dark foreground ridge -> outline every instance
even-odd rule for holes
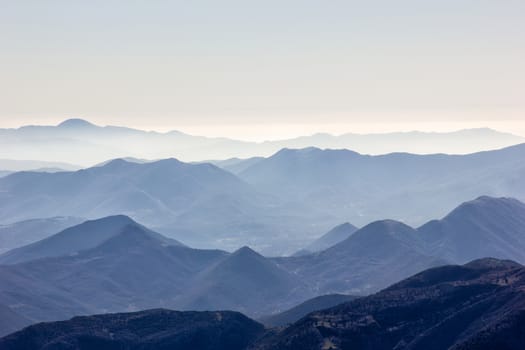
[[[525,267],[511,261],[492,259],[481,259],[462,266],[450,265],[427,270],[392,286],[374,295],[343,304],[330,309],[312,313],[278,334],[255,345],[253,349],[277,349],[281,350],[294,349],[308,350],[313,349],[344,349],[377,350],[398,349],[439,350],[443,349],[510,350],[525,349]]]
[[[165,349],[182,350],[192,349],[221,350],[239,350],[244,349],[264,333],[264,327],[256,322],[239,313],[227,311],[207,312],[180,312],[160,309],[131,313],[109,314],[84,317],[75,317],[68,321],[36,324],[0,340],[0,350],[40,349],[69,350],[75,349],[90,350],[128,349],[159,350]]]
[[[86,317],[76,317],[68,321],[36,324],[0,340],[0,350],[25,349],[77,349],[81,350],[128,349],[212,349],[287,350],[353,349],[363,350],[404,349],[439,350],[443,349],[466,350],[525,350],[525,267],[511,261],[486,258],[463,265],[451,265],[430,269],[402,281],[376,294],[310,314],[285,329],[265,329],[262,325],[236,312],[178,312],[159,309],[125,314],[110,314]]]

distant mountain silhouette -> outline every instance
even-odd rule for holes
[[[63,121],[58,126],[57,124],[57,128],[62,129],[72,129],[81,130],[97,128],[97,126],[85,120],[77,118],[74,118]]]
[[[294,349],[372,349],[376,350],[389,349],[449,349],[482,350],[497,349],[520,350],[525,344],[525,267],[512,262],[490,259],[483,259],[461,266],[446,266],[427,270],[371,296],[362,298],[325,310],[313,313],[272,337],[267,337],[251,349],[277,349],[281,350]]]
[[[426,154],[442,152],[462,154],[505,147],[525,142],[525,138],[485,128],[460,130],[453,132],[401,132],[370,134],[358,134],[348,133],[338,136],[322,133],[283,140],[259,142],[240,141],[221,137],[206,137],[190,135],[179,131],[172,131],[164,133],[114,126],[98,126],[85,120],[75,118],[64,121],[56,126],[26,126],[16,129],[0,129],[0,158],[53,160],[69,163],[82,162],[82,166],[90,166],[111,158],[132,157],[143,159],[156,159],[176,157],[185,161],[198,161],[263,156],[267,157],[283,148],[303,148],[311,146],[334,149],[341,148],[349,149],[368,154],[382,154],[395,151]]]
[[[290,309],[277,314],[263,317],[259,319],[260,322],[268,326],[277,327],[289,325],[295,322],[312,312],[332,307],[358,298],[357,296],[338,294],[330,294],[316,297],[308,300]]]
[[[414,225],[420,225],[431,219],[444,216],[448,210],[463,202],[482,195],[509,196],[525,201],[525,185],[521,180],[525,175],[525,144],[499,150],[459,156],[439,154],[425,156],[402,153],[395,153],[378,156],[363,155],[349,150],[322,150],[317,148],[293,149],[284,149],[269,158],[257,162],[240,173],[239,177],[249,183],[260,191],[278,196],[288,203],[318,217],[329,216],[339,218],[339,222],[349,221],[357,225],[362,225],[388,217]]]
[[[28,220],[2,225],[0,225],[0,254],[12,249],[20,247],[40,240],[65,229],[78,224],[85,220],[74,217],[52,217],[54,218],[34,219]]]
[[[35,350],[54,349],[81,349],[85,350],[128,349],[154,350],[161,349],[186,350],[191,349],[222,350],[242,350],[264,333],[264,327],[241,314],[229,311],[203,312],[181,312],[158,309],[124,314],[109,314],[84,317],[76,317],[68,321],[51,323],[44,323],[32,326],[0,340],[0,350],[29,349]]]
[[[206,246],[213,246],[214,240],[219,241],[226,235],[230,237],[236,233],[239,238],[251,223],[255,228],[250,232],[269,231],[264,228],[283,221],[273,217],[279,208],[274,209],[267,204],[272,202],[264,196],[230,173],[210,164],[187,164],[174,159],[167,159],[143,164],[116,159],[104,165],[74,172],[64,172],[52,174],[29,172],[16,173],[0,179],[0,221],[24,220],[36,217],[50,217],[58,215],[79,216],[89,218],[96,218],[110,215],[125,214],[146,225],[164,229],[175,236],[186,236],[190,244],[207,242]],[[269,218],[270,222],[265,222],[265,216],[257,217],[264,209]]]

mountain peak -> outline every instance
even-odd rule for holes
[[[233,256],[246,257],[255,256],[257,257],[261,256],[261,255],[249,247],[248,246],[244,246],[232,253],[232,258]]]
[[[390,233],[396,231],[403,231],[407,230],[411,231],[414,229],[402,222],[394,220],[388,219],[384,219],[386,220],[381,220],[373,222],[363,227],[363,230],[368,230],[373,231],[379,228],[385,229]]]
[[[57,126],[61,128],[90,128],[95,127],[97,126],[85,120],[78,118],[72,118],[66,120],[59,124]]]
[[[463,220],[466,214],[475,215],[483,215],[483,213],[488,212],[494,213],[494,211],[503,212],[509,207],[520,208],[525,208],[525,204],[516,199],[507,197],[493,197],[484,195],[472,200],[463,203],[453,210],[445,217],[445,220],[455,218]]]
[[[127,216],[123,215],[116,215],[94,220],[89,220],[77,225],[68,228],[56,234],[31,244],[12,250],[0,255],[0,263],[7,264],[12,264],[32,260],[39,258],[63,256],[74,254],[80,251],[92,248],[113,237],[121,233],[124,228],[132,226],[140,227],[140,225]]]

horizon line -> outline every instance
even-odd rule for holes
[[[417,133],[426,134],[449,134],[479,130],[477,131],[485,130],[525,139],[525,133],[513,132],[500,128],[487,125],[480,125],[475,123],[471,126],[464,125],[470,123],[462,123],[463,127],[453,127],[451,122],[432,123],[443,125],[448,124],[452,127],[436,129],[422,128],[385,128],[375,131],[363,131],[368,128],[354,131],[337,132],[322,130],[313,131],[312,127],[329,128],[345,126],[349,129],[354,129],[354,126],[362,126],[367,123],[288,123],[257,123],[215,124],[209,123],[205,125],[200,124],[177,127],[146,128],[134,125],[123,125],[118,123],[105,125],[93,122],[86,118],[81,118],[73,117],[64,119],[59,122],[54,124],[36,123],[22,124],[12,127],[0,127],[0,129],[9,130],[18,130],[29,127],[59,127],[69,122],[85,123],[86,126],[90,125],[96,127],[104,128],[109,127],[123,128],[146,132],[162,134],[177,133],[181,133],[190,136],[212,138],[223,138],[238,141],[255,143],[276,142],[305,137],[312,137],[320,135],[326,135],[334,137],[342,137],[348,135],[362,136]],[[265,137],[249,138],[222,134],[206,132],[198,132],[199,129],[203,130],[208,129],[216,129],[219,127],[223,130],[245,128],[252,129],[284,127],[291,128],[302,127],[305,131],[301,133],[292,133],[278,137]],[[431,123],[392,123],[395,124],[418,124],[422,125]],[[376,125],[379,123],[370,123]],[[388,123],[382,123],[383,126]],[[194,132],[190,131],[192,128]]]

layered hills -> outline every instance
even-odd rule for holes
[[[203,312],[178,312],[158,309],[131,313],[110,314],[73,318],[68,321],[37,324],[0,339],[0,350],[11,350],[24,348],[39,349],[73,349],[92,350],[121,348],[130,349],[234,349],[245,350],[328,349],[357,350],[378,349],[450,349],[477,350],[494,349],[521,350],[525,344],[525,267],[512,261],[485,258],[462,265],[448,265],[426,270],[399,282],[375,294],[346,302],[330,308],[313,312],[285,328],[267,329],[239,313],[221,311]]]

